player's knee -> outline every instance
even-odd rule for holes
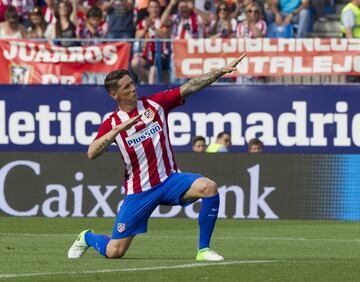
[[[106,256],[109,258],[114,259],[118,259],[124,256],[126,252],[126,250],[122,249],[107,249]]]
[[[202,188],[202,193],[204,197],[210,197],[216,195],[218,192],[217,184],[213,181],[208,179],[204,182],[203,190]]]
[[[127,250],[127,248],[125,248],[123,244],[118,243],[114,243],[112,244],[107,246],[106,252],[106,256],[109,258],[114,259],[120,258],[124,256]]]

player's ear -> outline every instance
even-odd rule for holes
[[[114,91],[110,91],[109,94],[113,99],[116,99],[116,92]]]

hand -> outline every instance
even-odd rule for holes
[[[140,114],[116,126],[116,129],[120,132],[130,129],[133,126],[139,121],[142,115],[143,114]]]
[[[286,27],[289,23],[290,24],[291,21],[293,17],[293,14],[288,14],[290,15],[287,15],[282,24],[282,26]]]
[[[229,64],[223,67],[223,71],[226,73],[230,73],[236,70],[237,65],[245,58],[247,54],[245,53],[243,53],[241,57],[238,58]]]
[[[275,23],[279,26],[281,26],[283,23],[282,17],[280,13],[279,13],[275,15]]]
[[[171,6],[175,6],[177,4],[178,0],[171,0],[169,4]]]

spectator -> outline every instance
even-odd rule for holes
[[[112,38],[120,38],[118,39],[125,38],[123,39],[130,38],[134,38],[134,21],[133,23],[134,5],[133,0],[106,0],[102,5],[103,11],[107,12],[108,33],[107,37],[111,39]]]
[[[169,4],[165,10],[161,18],[161,22],[169,25],[172,29],[172,39],[180,39],[203,38],[204,36],[204,30],[203,21],[201,17],[195,13],[192,9],[192,0],[171,0]],[[170,17],[170,13],[172,9],[177,5],[178,13]]]
[[[228,148],[230,147],[231,143],[231,137],[230,133],[226,132],[222,132],[217,135],[216,142],[212,144],[209,145],[206,150],[207,153],[228,152]]]
[[[211,20],[209,31],[209,35],[214,38],[231,38],[235,37],[237,23],[235,19],[231,18],[230,10],[226,2],[224,1],[220,1],[217,7],[215,19]]]
[[[30,18],[29,16],[30,21],[30,25],[28,29],[27,30],[27,38],[32,39],[46,38],[45,37],[45,33],[47,28],[47,24],[42,13],[42,11],[40,7],[35,7],[30,13]]]
[[[64,1],[60,1],[55,7],[55,14],[56,20],[55,24],[49,25],[46,32],[46,37],[51,40],[58,38],[65,38],[67,39],[76,38],[76,28],[74,24],[70,18],[74,18],[73,8]],[[72,41],[64,41],[60,40],[54,43],[58,45],[65,47],[77,46],[79,43]]]
[[[260,38],[265,37],[267,30],[267,26],[266,22],[262,19],[263,15],[261,13],[261,9],[258,3],[253,1],[246,6],[245,15],[246,13],[246,19],[238,24],[236,32],[236,38]],[[266,77],[259,77],[239,76],[236,80],[237,84],[256,83],[262,83],[266,82]]]
[[[250,140],[248,144],[248,152],[251,153],[259,153],[263,152],[263,147],[264,147],[263,143],[260,139],[256,138],[254,138]]]
[[[14,6],[8,6],[8,7],[5,13],[5,21],[1,23],[0,24],[0,39],[21,39],[26,37],[26,33],[25,29],[23,25],[19,23],[20,20],[18,15]]]
[[[342,8],[340,20],[341,18],[341,30],[343,34],[343,37],[350,39],[351,38],[360,38],[360,0],[352,0],[343,9]]]
[[[26,27],[30,24],[29,21],[29,13],[34,7],[34,0],[20,0],[22,1],[16,0],[1,0],[3,4],[3,5],[7,6],[11,6],[10,5],[15,7],[17,14],[19,18],[19,22],[26,26]]]
[[[42,10],[44,17],[45,21],[49,24],[53,24],[56,22],[55,11],[55,0],[45,0],[46,5],[44,6],[43,6]]]
[[[141,21],[143,19],[148,16],[148,6],[150,1],[148,0],[136,0],[136,4],[135,4],[137,15],[137,23]],[[167,1],[163,0],[159,0],[160,8],[161,6],[160,11],[164,10],[167,5]],[[160,13],[161,15],[161,12]]]
[[[309,5],[309,0],[272,0],[272,8],[273,14],[275,18],[275,23],[279,26],[283,26],[285,27],[292,23],[293,24],[298,24],[297,32],[296,37],[299,38],[304,38],[309,29],[311,20],[310,13],[308,9]]]
[[[345,6],[342,10],[340,20],[341,18],[341,30],[343,34],[343,37],[350,39],[353,38],[360,38],[360,0],[353,0]],[[352,83],[356,83],[360,82],[360,77],[358,76],[347,76],[345,81]]]
[[[153,84],[157,75],[157,68],[155,59],[156,55],[156,51],[160,52],[161,56],[161,63],[162,69],[165,69],[168,64],[169,56],[168,47],[167,49],[166,43],[160,43],[160,50],[156,50],[156,45],[154,41],[147,41],[144,45],[143,49],[141,53],[137,53],[132,60],[131,64],[134,71],[138,76],[139,80],[143,82],[148,82],[149,84]],[[161,24],[160,17],[160,4],[158,0],[150,0],[148,8],[148,16],[140,21],[137,26],[135,38],[149,39],[153,40],[157,38],[168,38],[168,29]],[[149,68],[149,74],[147,74],[147,68]]]
[[[272,1],[270,0],[238,0],[235,4],[235,8],[233,12],[232,13],[232,17],[237,19],[238,22],[242,22],[242,21],[246,20],[246,7],[250,4],[254,3],[255,1],[259,6],[261,11],[261,15],[264,15],[265,13],[265,6],[264,2]]]
[[[203,19],[197,14],[193,10],[193,4],[191,0],[170,0],[169,4],[163,13],[161,17],[161,23],[168,27],[170,30],[172,39],[179,39],[204,38],[204,30]],[[180,79],[176,78],[175,73],[175,67],[174,58],[171,58],[171,76],[171,82],[180,84],[185,83],[186,79]],[[173,15],[169,14],[177,7],[177,13]]]
[[[0,0],[0,22],[6,21],[5,20],[5,14],[7,7],[8,6],[4,4],[3,1]]]
[[[251,2],[246,8],[246,19],[242,22],[240,22],[237,28],[236,35],[239,38],[260,38],[265,37],[267,31],[267,27],[266,23],[262,18],[261,9],[258,3],[254,2]]]
[[[204,153],[206,150],[206,141],[204,137],[202,136],[197,136],[193,138],[192,143],[192,151],[198,153]]]
[[[107,23],[104,21],[102,21],[102,13],[101,9],[97,7],[93,7],[87,12],[85,21],[80,19],[77,28],[76,32],[78,38],[86,39],[97,38],[104,38],[106,37],[107,29]],[[99,43],[99,41],[94,40],[84,41],[82,43],[83,46],[93,45]]]

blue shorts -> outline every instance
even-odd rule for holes
[[[168,205],[172,206],[177,205],[186,206],[196,201],[197,200],[190,200],[186,202],[181,202],[181,199],[191,186],[194,181],[202,176],[200,174],[188,173],[173,173],[163,182],[151,189],[141,193],[128,195],[121,206],[116,219],[115,222],[112,235],[112,239],[121,239],[141,233],[145,233],[147,231],[148,219],[157,206],[162,205]]]

